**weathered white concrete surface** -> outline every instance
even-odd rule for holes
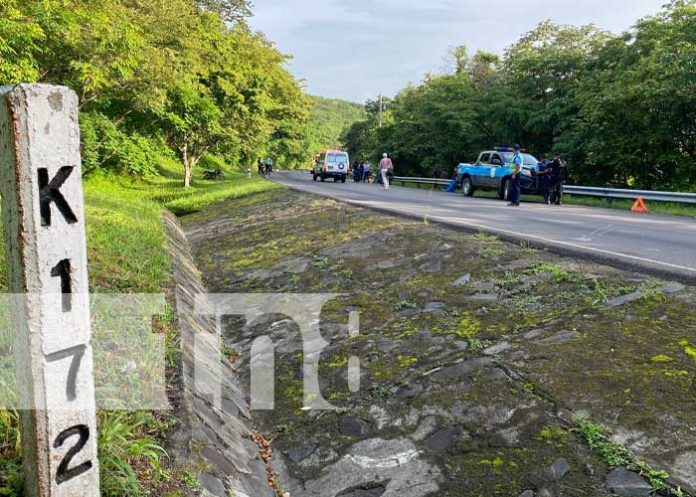
[[[0,88],[0,185],[10,292],[16,294],[13,307],[18,386],[22,413],[23,458],[27,473],[26,488],[29,496],[72,497],[95,497],[99,495],[99,482],[92,354],[90,343],[90,325],[85,231],[82,188],[77,95],[67,88],[44,85],[19,85]]]
[[[376,438],[362,441],[355,444],[348,453],[334,464],[324,469],[321,475],[318,479],[302,483],[293,479],[290,475],[283,461],[275,461],[275,468],[291,495],[319,497],[341,495],[361,495],[360,490],[366,495],[368,489],[375,488],[374,495],[385,497],[421,497],[432,494],[438,490],[438,482],[441,477],[440,470],[422,458],[414,443],[407,439],[384,440]]]

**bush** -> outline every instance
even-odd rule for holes
[[[219,169],[222,171],[228,170],[229,168],[226,162],[221,158],[217,156],[209,154],[206,154],[202,156],[199,164],[202,169],[207,170],[213,171]]]
[[[148,176],[157,175],[159,167],[163,162],[172,160],[173,152],[167,148],[163,141],[157,137],[147,137],[137,133],[129,133],[120,129],[116,124],[103,114],[95,113],[91,114],[87,113],[80,116],[80,123],[82,138],[83,172],[88,175],[96,171],[105,171],[131,175]]]

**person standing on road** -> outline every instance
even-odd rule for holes
[[[513,147],[514,153],[510,163],[511,185],[509,206],[519,206],[521,199],[521,177],[523,165],[523,158],[521,153],[519,144],[515,144]]]
[[[362,166],[363,166],[363,182],[368,183],[369,183],[371,172],[371,167],[369,163],[370,162],[364,162]]]
[[[364,166],[364,161],[360,161],[358,168],[357,182],[360,183],[363,181],[364,175],[364,170],[365,164]]]
[[[389,176],[393,174],[393,162],[389,157],[387,153],[384,153],[382,159],[379,164],[380,173],[385,190],[389,190]]]
[[[560,153],[556,152],[554,155],[554,160],[550,166],[551,173],[550,175],[551,179],[550,194],[550,203],[553,205],[562,205],[563,189],[565,183],[568,177],[567,166],[561,157]]]
[[[551,171],[550,167],[550,163],[546,154],[544,154],[542,160],[539,164],[537,175],[537,180],[539,184],[539,189],[542,193],[544,204],[549,205],[550,203],[550,196],[551,180],[550,175]]]
[[[270,176],[272,171],[273,165],[273,161],[270,157],[266,157],[268,158],[265,161],[265,172],[266,176]]]

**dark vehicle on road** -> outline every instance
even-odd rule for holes
[[[463,163],[458,166],[456,177],[457,184],[465,196],[473,196],[476,190],[495,190],[501,199],[508,200],[512,183],[511,172],[509,166],[514,154],[513,148],[498,148],[494,150],[481,152],[478,159],[475,163]],[[522,152],[523,162],[523,167],[521,179],[522,193],[527,194],[535,194],[540,193],[540,183],[536,175],[539,167],[539,162],[534,156]]]
[[[318,156],[320,157],[315,161],[312,172],[313,180],[316,181],[319,179],[323,182],[328,178],[333,178],[334,182],[340,181],[345,183],[350,167],[349,157],[346,152],[338,150],[330,150]]]

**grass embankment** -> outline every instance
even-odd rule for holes
[[[95,176],[85,180],[86,221],[90,285],[92,293],[163,293],[170,284],[169,260],[165,245],[165,235],[161,218],[164,207],[179,215],[191,213],[210,203],[278,187],[256,175],[250,179],[245,175],[225,170],[226,180],[217,182],[203,181],[198,176],[192,188],[184,190],[174,170],[167,170],[162,176],[140,181],[111,176]],[[112,497],[135,497],[143,495],[164,495],[171,497],[182,495],[181,487],[194,481],[184,469],[174,469],[169,464],[159,441],[172,422],[167,413],[150,412],[100,411],[99,416],[99,449],[102,495]],[[22,495],[21,454],[17,412],[10,410],[0,410],[0,495],[18,497]],[[11,327],[0,327],[0,371],[4,369],[6,374],[0,374],[0,388],[4,388],[3,377],[9,384],[13,382],[10,359],[1,357],[3,351],[10,351],[12,340]],[[6,265],[2,240],[0,240],[0,293],[7,291]],[[151,331],[166,334],[165,344],[172,330],[166,319]],[[111,342],[126,342],[133,337],[108,337]],[[95,364],[100,364],[100,351],[95,346]]]

